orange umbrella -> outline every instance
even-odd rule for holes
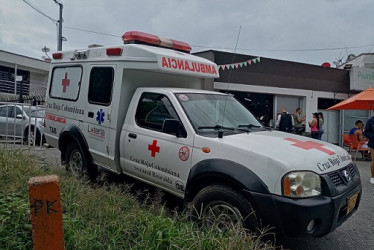
[[[369,88],[345,100],[340,102],[329,108],[326,110],[374,110],[374,88]]]

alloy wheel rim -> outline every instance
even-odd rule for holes
[[[242,217],[238,209],[227,203],[222,201],[217,201],[209,204],[204,210],[203,215],[204,219],[204,223],[208,226],[213,226],[220,232],[222,232],[237,226],[243,226],[243,222]]]
[[[74,151],[71,155],[70,159],[69,166],[74,176],[81,176],[83,172],[82,165],[82,156],[79,151]]]

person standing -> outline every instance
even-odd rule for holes
[[[371,174],[370,183],[374,185],[374,117],[373,115],[367,122],[364,129],[364,136],[369,140],[368,142],[368,146],[371,150],[370,149],[371,155]]]
[[[324,122],[324,120],[323,113],[321,112],[318,113],[319,127],[319,132],[318,139],[321,140],[322,140],[322,135],[324,132],[323,126]]]
[[[294,120],[292,116],[288,113],[286,108],[282,106],[281,110],[281,114],[278,115],[278,118],[276,123],[276,127],[281,131],[291,133],[294,125]]]
[[[313,117],[312,121],[308,122],[309,126],[311,129],[311,137],[315,139],[318,139],[319,137],[319,124],[318,113],[313,113]]]
[[[296,114],[294,116],[294,121],[295,129],[296,133],[301,134],[304,132],[305,132],[305,125],[303,123],[306,119],[305,115],[302,115],[302,111],[301,108],[297,108],[296,110]]]
[[[302,115],[302,112],[301,108],[297,108],[296,110],[296,114],[294,116],[294,121],[295,127],[300,128],[298,127],[303,127],[303,123],[306,119],[305,115]]]

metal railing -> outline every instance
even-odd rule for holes
[[[0,142],[6,145],[11,144],[25,144],[28,146],[38,146],[42,147],[44,142],[44,116],[37,115],[43,113],[45,107],[41,106],[32,106],[28,104],[20,103],[0,103]]]

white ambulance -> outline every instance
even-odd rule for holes
[[[309,138],[267,129],[260,124],[250,112],[230,95],[202,90],[207,82],[219,77],[217,65],[205,59],[189,54],[191,47],[187,43],[134,31],[123,34],[123,46],[101,47],[54,53],[47,94],[45,135],[48,143],[61,151],[61,160],[75,176],[87,175],[94,177],[98,168],[130,176],[169,192],[193,205],[207,224],[214,215],[218,228],[227,223],[238,223],[253,230],[260,224],[274,226],[285,235],[293,237],[324,236],[346,221],[358,208],[362,190],[359,172],[348,153],[338,146]]]

